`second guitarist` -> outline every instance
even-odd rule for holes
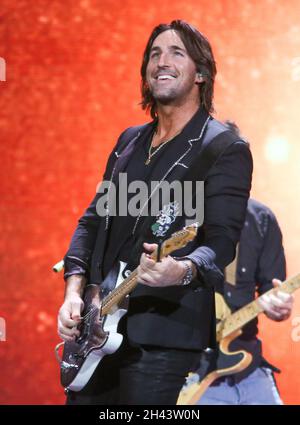
[[[275,277],[282,281],[286,278],[286,265],[281,232],[275,216],[269,208],[253,199],[249,199],[246,218],[239,245],[236,267],[228,267],[225,286],[218,288],[232,312],[238,310],[255,299],[256,290],[260,296],[271,289],[274,285],[280,284],[278,280],[273,281]],[[242,335],[235,339],[229,346],[230,352],[244,350],[252,354],[252,361],[246,369],[240,372],[217,379],[204,393],[197,404],[248,404],[282,404],[275,381],[274,372],[280,371],[265,360],[262,353],[262,342],[257,338],[258,328],[258,322],[255,318],[243,328]],[[278,292],[276,296],[266,297],[265,301],[260,300],[267,316],[271,319],[277,321],[285,320],[290,316],[293,302],[293,298],[290,294]],[[200,375],[206,374],[211,365],[212,354],[208,353],[202,357],[202,365],[198,371]],[[217,303],[217,316],[221,319],[228,315],[228,312],[222,312],[222,303]]]

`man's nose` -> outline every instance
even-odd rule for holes
[[[160,67],[168,67],[170,64],[170,55],[167,53],[161,53],[160,57],[159,55],[159,60],[157,64]]]

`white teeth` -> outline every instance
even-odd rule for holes
[[[158,80],[167,79],[173,79],[176,77],[169,75],[161,75],[157,77]]]

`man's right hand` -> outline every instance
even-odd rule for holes
[[[65,300],[59,311],[58,318],[58,335],[65,341],[71,341],[81,334],[77,328],[77,327],[81,320],[81,312],[83,309],[84,304],[82,300],[78,294],[73,294],[65,299]]]
[[[66,291],[65,298],[64,302],[59,311],[58,316],[58,335],[65,341],[73,341],[80,333],[77,327],[81,320],[81,313],[84,307],[83,301],[81,297],[85,283],[85,278],[82,276],[75,275],[68,278],[66,284]]]

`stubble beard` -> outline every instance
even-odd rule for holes
[[[175,101],[178,97],[174,90],[169,91],[171,92],[165,93],[160,93],[156,94],[155,91],[151,93],[156,102],[158,102],[164,105],[166,105],[170,103]]]
[[[188,93],[190,88],[185,87],[184,89],[176,87],[170,88],[163,90],[158,90],[154,87],[150,88],[151,94],[155,101],[163,105],[167,105],[176,102],[182,103],[180,102],[187,97],[188,97]]]

